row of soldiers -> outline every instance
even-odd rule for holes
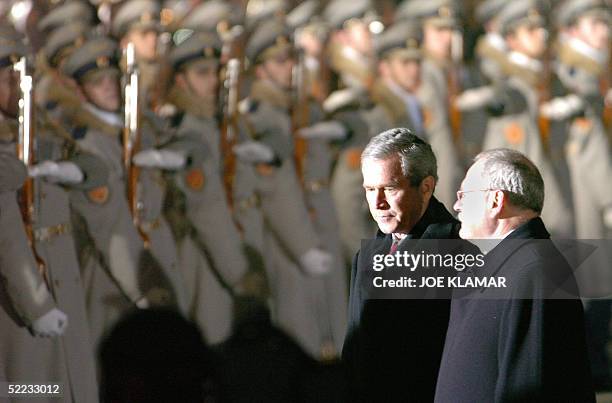
[[[396,6],[392,24],[382,24],[371,0],[306,1],[293,8],[283,0],[254,0],[241,4],[212,0],[202,2],[139,0],[101,3],[97,9],[84,0],[69,0],[54,4],[35,26],[45,40],[36,57],[34,77],[34,159],[25,170],[14,155],[27,123],[19,112],[18,94],[27,91],[13,70],[22,56],[30,56],[24,37],[4,24],[0,33],[0,122],[3,152],[0,267],[6,291],[1,314],[0,377],[13,381],[64,381],[66,400],[93,402],[97,399],[94,350],[105,333],[126,310],[154,305],[174,306],[197,323],[210,343],[220,343],[230,335],[232,319],[249,312],[249,304],[267,303],[274,321],[313,357],[324,362],[338,358],[346,328],[346,264],[375,229],[363,197],[360,155],[370,137],[392,127],[407,127],[430,143],[439,161],[436,195],[450,209],[469,160],[482,149],[504,146],[520,150],[538,165],[546,183],[545,221],[557,237],[605,238],[612,224],[612,188],[604,185],[612,172],[609,143],[609,88],[610,16],[608,3],[594,0],[565,0],[560,6],[545,8],[546,2],[484,0],[475,12],[485,31],[476,48],[477,65],[463,63],[461,2],[449,0],[407,0]],[[556,31],[554,52],[547,56],[547,32]],[[18,201],[26,219],[22,226]]]

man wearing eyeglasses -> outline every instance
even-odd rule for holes
[[[486,250],[485,264],[479,275],[505,277],[508,287],[503,294],[490,288],[480,290],[460,299],[455,295],[451,304],[451,315],[436,390],[435,402],[544,402],[561,401],[584,402],[594,401],[585,341],[583,311],[570,266],[549,239],[550,235],[540,216],[544,200],[544,183],[536,166],[520,152],[507,149],[496,149],[479,153],[463,181],[454,206],[461,224],[460,236],[465,239],[493,241]],[[560,291],[569,293],[557,300]],[[563,284],[563,290],[550,285]]]

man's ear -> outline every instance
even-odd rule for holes
[[[420,185],[419,187],[421,194],[425,197],[431,197],[434,191],[435,187],[435,180],[432,176],[428,176],[422,180]]]
[[[493,215],[497,216],[501,215],[503,210],[506,208],[508,201],[507,195],[501,190],[493,190],[489,192],[487,199],[487,208],[491,211]]]

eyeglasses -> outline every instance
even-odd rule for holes
[[[471,190],[463,191],[465,190],[460,190],[456,192],[457,200],[460,201],[463,199],[464,194],[468,193],[477,192],[484,192],[497,190],[499,189],[477,189],[475,190]]]

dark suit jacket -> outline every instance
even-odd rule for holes
[[[391,236],[380,233],[376,237],[381,240],[375,247],[360,251],[353,260],[349,306],[349,323],[342,354],[342,358],[348,372],[351,402],[425,402],[433,400],[436,379],[443,347],[450,309],[450,300],[398,300],[366,299],[359,285],[367,272],[374,253],[387,253],[391,245]],[[441,239],[458,238],[459,224],[438,200],[432,198],[426,212],[408,236],[414,239]]]
[[[534,241],[551,238],[542,220],[535,218],[514,231],[486,256],[484,270],[486,275],[505,276],[509,292],[502,298],[491,299],[494,291],[490,289],[484,290],[481,299],[453,299],[447,336],[437,384],[435,401],[440,403],[483,402],[594,402],[594,396],[591,383],[586,347],[582,303],[577,299],[545,299],[551,289],[544,286],[559,282],[572,283],[575,293],[575,284],[570,266],[551,241]]]

